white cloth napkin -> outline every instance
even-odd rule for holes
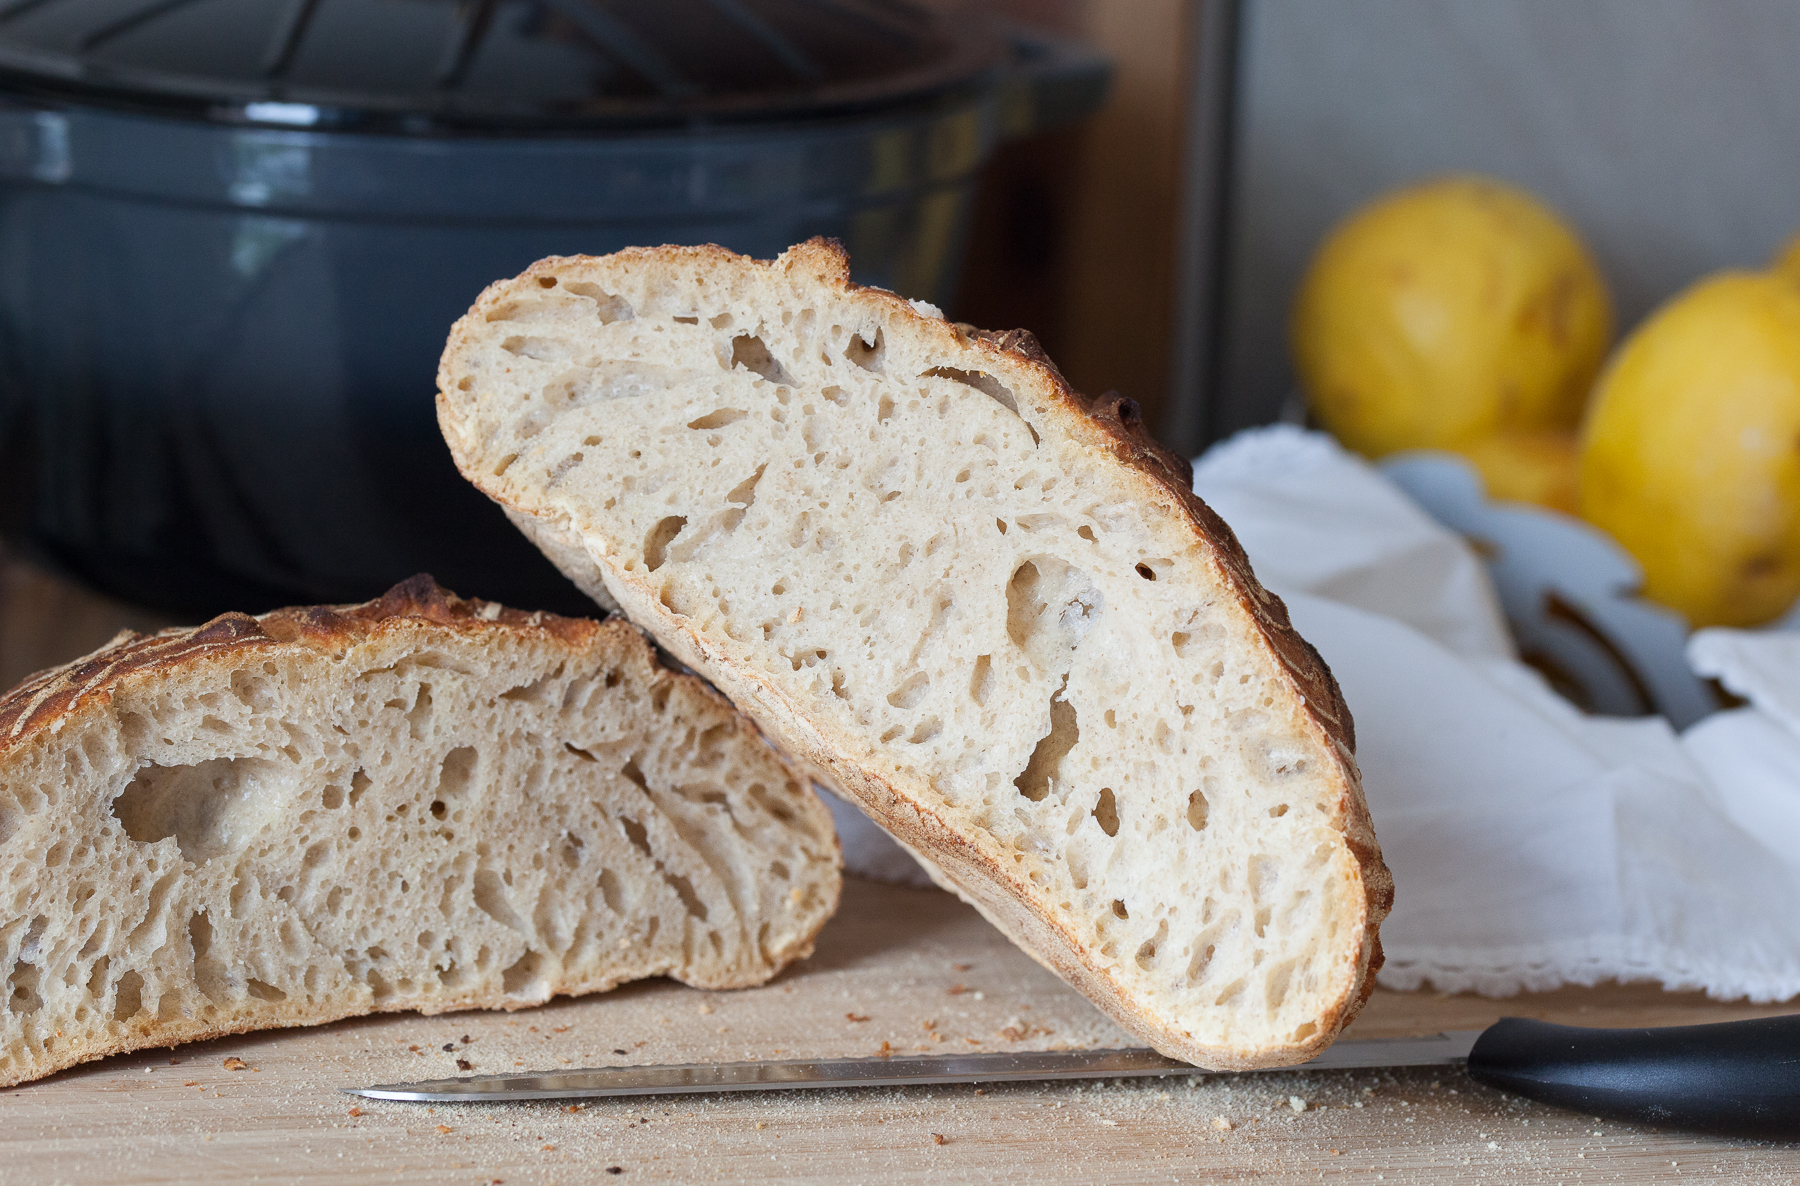
[[[1679,737],[1661,717],[1629,720],[1583,716],[1516,659],[1482,565],[1460,538],[1438,525],[1380,474],[1321,435],[1280,425],[1243,434],[1209,452],[1196,466],[1195,489],[1234,527],[1262,581],[1286,600],[1296,626],[1321,652],[1341,683],[1355,721],[1365,792],[1396,887],[1395,909],[1382,930],[1385,986],[1506,994],[1614,979],[1659,981],[1667,987],[1763,1001],[1800,996],[1800,634],[1707,630],[1693,637],[1689,661],[1752,705],[1709,717]],[[851,808],[838,813],[849,868],[892,878],[916,872],[904,855]]]

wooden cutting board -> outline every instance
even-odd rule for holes
[[[545,1183],[608,1180],[850,1181],[1040,1179],[1130,1182],[1235,1178],[1298,1183],[1352,1172],[1413,1183],[1562,1180],[1669,1181],[1699,1173],[1731,1181],[1790,1181],[1800,1174],[1800,1150],[1658,1133],[1526,1104],[1476,1086],[1456,1069],[1177,1077],[1158,1081],[858,1090],[593,1102],[577,1110],[555,1103],[434,1106],[369,1102],[340,1094],[341,1087],[451,1075],[460,1057],[482,1072],[614,1064],[1130,1044],[1123,1034],[949,894],[853,880],[814,957],[761,989],[714,994],[659,980],[515,1014],[397,1015],[256,1035],[107,1060],[0,1093],[0,1184],[226,1181]],[[1656,1024],[1760,1015],[1777,1010],[1721,1005],[1648,987],[1615,987],[1500,1000],[1379,992],[1352,1033],[1376,1036],[1484,1026],[1507,1012],[1595,1024]]]
[[[711,994],[659,980],[516,1014],[398,1015],[254,1035],[103,1061],[0,1093],[0,1184],[229,1181],[529,1183],[666,1180],[870,1182],[1013,1180],[1314,1182],[1348,1176],[1395,1183],[1715,1180],[1774,1183],[1800,1180],[1800,1148],[1686,1137],[1559,1112],[1477,1087],[1456,1069],[1189,1076],[1153,1081],[808,1092],[588,1103],[435,1106],[371,1103],[340,1094],[341,1087],[453,1075],[459,1057],[483,1072],[616,1064],[1129,1044],[1131,1040],[949,894],[849,879],[841,911],[822,934],[816,955],[761,989]],[[1377,1037],[1482,1027],[1509,1013],[1593,1025],[1678,1024],[1776,1014],[1790,1009],[1723,1004],[1646,985],[1612,985],[1499,1000],[1377,991],[1351,1035]],[[10,679],[99,645],[120,625],[154,629],[155,617],[93,597],[24,566],[0,564],[0,678]]]

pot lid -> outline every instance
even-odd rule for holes
[[[819,117],[922,100],[972,82],[1003,59],[1003,41],[988,24],[961,13],[895,0],[0,0],[0,90],[221,121],[427,133],[462,130],[565,131]]]

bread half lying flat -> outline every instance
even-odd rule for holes
[[[1349,716],[1329,672],[1255,578],[1229,529],[1191,494],[1189,467],[1151,445],[1126,401],[1089,406],[1023,334],[996,336],[946,322],[934,309],[850,283],[842,250],[818,239],[764,263],[711,247],[631,250],[603,258],[551,258],[489,289],[453,330],[440,371],[439,420],[459,466],[600,603],[620,607],[919,855],[1025,949],[1158,1049],[1207,1067],[1251,1067],[1304,1061],[1328,1043],[1367,997],[1392,888],[1359,789]]]
[[[630,626],[525,613],[451,596],[418,577],[368,605],[225,615],[200,628],[121,638],[84,660],[34,677],[0,702],[0,1086],[108,1054],[270,1026],[310,1024],[376,1011],[522,1007],[662,973],[709,989],[757,984],[806,953],[839,895],[837,848],[828,812],[740,714],[697,679],[660,668],[647,642]]]

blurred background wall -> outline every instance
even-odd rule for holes
[[[1009,17],[1089,41],[1113,58],[1115,72],[1110,101],[1101,114],[1071,129],[1003,148],[988,167],[971,226],[969,252],[953,315],[985,328],[1030,328],[1078,389],[1094,395],[1115,388],[1141,401],[1152,416],[1160,414],[1169,384],[1170,345],[1178,282],[1176,262],[1189,64],[1188,37],[1198,5],[1194,0],[988,0],[987,6]]]

